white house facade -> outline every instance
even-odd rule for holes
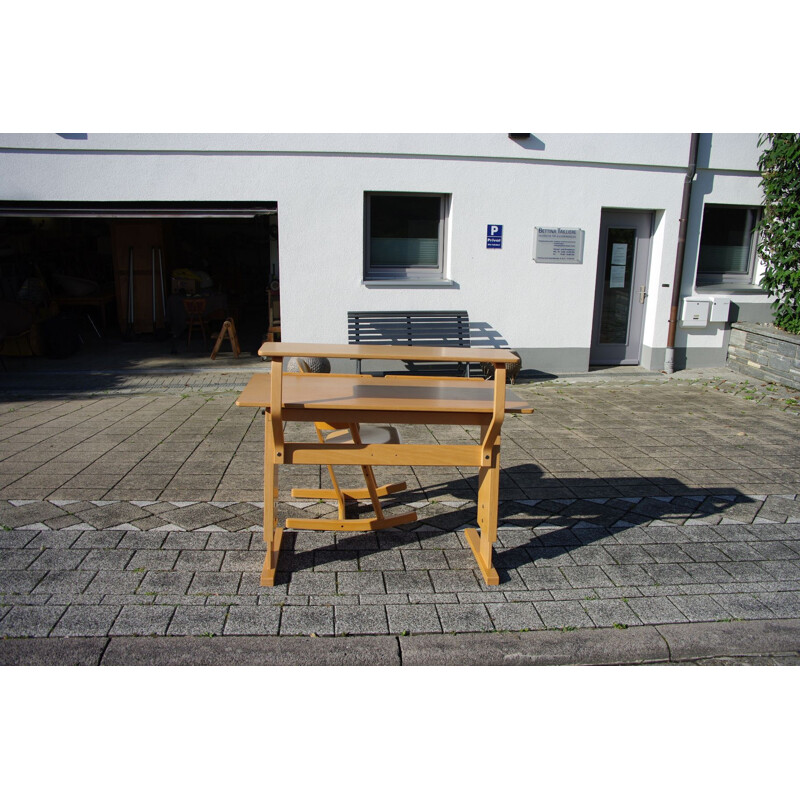
[[[638,364],[650,370],[664,370],[668,345],[674,345],[674,368],[724,365],[731,323],[769,321],[771,299],[757,286],[762,267],[756,256],[756,228],[763,200],[758,169],[758,134],[507,134],[0,134],[0,259],[7,301],[17,288],[9,277],[21,262],[35,260],[47,235],[52,269],[69,272],[71,264],[57,263],[53,236],[81,236],[105,275],[82,277],[110,279],[126,271],[125,253],[110,240],[96,247],[86,237],[103,235],[97,225],[119,226],[141,220],[160,226],[159,272],[202,268],[212,284],[237,284],[239,316],[266,330],[269,290],[279,297],[281,336],[285,341],[346,342],[348,310],[467,310],[475,343],[510,347],[522,355],[523,369],[555,374],[581,372],[600,364]],[[226,246],[207,245],[201,258],[189,246],[224,222],[256,228],[225,227]],[[257,242],[248,253],[236,253],[244,240]],[[670,323],[675,297],[679,300],[670,342]],[[117,317],[127,313],[118,297]],[[177,285],[166,280],[165,294]]]

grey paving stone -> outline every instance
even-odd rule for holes
[[[603,570],[607,576],[611,579],[612,583],[618,586],[627,586],[634,585],[639,586],[655,583],[654,578],[646,573],[642,567],[638,565],[632,565],[625,564],[621,565],[603,565]]]
[[[113,624],[109,632],[110,636],[139,636],[164,635],[175,610],[173,606],[135,605],[129,605],[123,607]]]
[[[731,575],[736,582],[749,582],[767,581],[771,578],[770,574],[760,567],[758,563],[754,562],[726,562],[719,565]]]
[[[384,594],[386,593],[382,572],[343,572],[337,574],[337,590],[339,594],[349,595],[376,594]]]
[[[570,553],[574,562],[579,566],[602,565],[609,564],[622,563],[619,559],[619,555],[615,555],[613,550],[598,546],[585,546],[574,550]],[[624,546],[617,546],[613,549],[616,549]]]
[[[556,588],[571,588],[570,584],[559,569],[548,567],[519,567],[518,572],[528,589],[535,591]]]
[[[481,604],[436,604],[443,631],[447,633],[452,632],[469,632],[493,630],[493,624],[485,606]]]
[[[405,568],[400,550],[382,550],[375,552],[369,552],[360,556],[358,561],[359,569],[363,571],[371,571],[404,570]]]
[[[23,548],[13,549],[8,549],[0,550],[0,574],[9,571],[24,571],[28,569],[34,561],[40,557],[41,551]]]
[[[33,531],[17,531],[15,530],[7,531],[0,529],[0,549],[15,548],[20,548],[24,547],[35,538],[37,534]]]
[[[401,634],[407,633],[411,634],[418,633],[442,633],[442,628],[437,611],[437,606],[432,604],[404,605],[385,605],[390,633]]]
[[[689,622],[700,622],[721,620],[727,616],[724,607],[712,597],[707,595],[681,595],[670,597],[671,601],[683,614]]]
[[[777,579],[785,581],[800,581],[800,561],[766,561],[759,564],[773,579]]]
[[[67,548],[72,547],[80,535],[80,531],[40,531],[27,545],[27,547],[41,549],[41,548],[50,549]]]
[[[776,541],[760,542],[752,544],[752,549],[758,553],[760,559],[771,561],[790,560],[797,560],[797,552],[782,542]]]
[[[224,627],[227,613],[227,607],[207,606],[182,606],[177,607],[167,629],[167,636],[188,636],[221,635]]]
[[[220,594],[218,595],[209,595],[205,596],[205,601],[206,605],[233,605],[254,606],[258,605],[258,598],[254,595],[230,595]]]
[[[643,566],[644,571],[649,575],[656,584],[666,585],[664,584],[677,585],[693,582],[692,576],[678,564],[653,564]]]
[[[41,551],[39,556],[33,564],[33,569],[54,570],[75,570],[88,553],[88,550],[80,549],[49,548]]]
[[[115,548],[123,538],[124,532],[120,531],[83,531],[75,541],[73,546],[81,548]]]
[[[775,617],[787,619],[790,618],[800,618],[800,591],[789,590],[791,591],[769,592],[756,593],[757,599],[769,608]]]
[[[281,611],[277,606],[262,606],[233,606],[229,609],[223,632],[226,635],[257,635],[261,636],[268,635],[278,635]]]
[[[216,572],[196,572],[186,593],[207,595],[214,594],[235,594],[238,590],[241,577],[241,573],[231,572],[222,573]]]
[[[612,586],[613,583],[599,566],[587,566],[585,567],[564,567],[560,570],[571,586],[575,588],[593,587],[600,586]]]
[[[377,594],[365,593],[359,595],[359,603],[362,605],[404,605],[409,603],[409,596],[406,594]]]
[[[162,593],[185,594],[191,581],[193,576],[191,572],[169,571],[148,571],[145,575],[138,588],[139,593],[151,592]]]
[[[179,606],[203,606],[207,604],[207,596],[198,594],[188,594],[184,595],[178,594],[156,594],[154,597],[154,605]]]
[[[599,599],[581,601],[581,605],[590,617],[595,625],[599,627],[616,627],[641,624],[640,620],[630,608],[627,602],[616,598],[599,598]]]
[[[335,573],[298,572],[291,574],[288,589],[288,595],[294,595],[327,594],[331,595],[336,593],[336,577]]]
[[[740,594],[722,594],[715,596],[715,601],[728,613],[724,615],[736,619],[770,619],[778,615],[752,594]]]
[[[0,637],[43,637],[48,635],[66,610],[66,606],[61,605],[57,606],[31,606],[14,606],[0,621]]]
[[[171,531],[167,533],[162,545],[162,549],[191,550],[203,550],[206,546],[210,538],[210,534],[205,532],[191,531]]]
[[[83,560],[80,564],[82,570],[89,571],[112,570],[122,570],[127,566],[135,551],[126,550],[104,549],[92,549]]]
[[[437,594],[444,593],[470,592],[478,590],[482,581],[478,579],[474,570],[429,570],[428,575],[433,585],[434,590]],[[409,588],[409,592],[415,591]]]
[[[58,594],[69,595],[83,591],[95,576],[95,572],[79,570],[52,570],[46,574],[33,590],[35,592],[44,592],[52,594]]]
[[[67,637],[82,636],[106,636],[121,610],[121,606],[89,606],[73,605],[68,608],[51,632],[51,636],[63,636]]]
[[[224,558],[220,570],[224,572],[227,571],[256,573],[260,576],[265,556],[264,551],[249,551],[234,550],[232,551],[224,551]]]
[[[418,549],[420,550],[408,549],[401,552],[404,565],[407,570],[432,570],[436,569],[441,570],[448,569],[448,561],[445,555],[446,551],[442,550]],[[464,552],[460,548],[457,552]]]
[[[334,634],[334,608],[327,606],[302,607],[292,606],[283,607],[281,616],[280,631],[281,635],[316,635],[321,636]]]
[[[253,536],[251,532],[247,531],[231,532],[212,532],[209,536],[206,549],[235,550],[249,550]]]
[[[124,534],[122,539],[117,546],[122,548],[138,550],[143,549],[159,549],[166,538],[167,534],[163,532],[153,531],[129,531]]]
[[[224,557],[224,552],[217,550],[212,551],[206,550],[201,551],[195,550],[186,550],[180,552],[175,565],[175,569],[179,571],[215,571],[219,570]]]
[[[361,605],[357,606],[335,606],[335,634],[381,634],[388,633],[388,624],[385,605]]]
[[[358,551],[354,550],[340,550],[332,549],[330,550],[321,550],[313,552],[313,567],[316,572],[358,571],[359,567]]]
[[[684,571],[691,576],[692,580],[696,582],[711,583],[726,583],[733,582],[733,578],[720,564],[704,563],[692,564],[686,563],[681,565]]]
[[[685,622],[686,618],[667,597],[643,597],[639,598],[629,598],[628,607],[635,613],[644,624],[660,624],[678,622]]]
[[[578,601],[551,601],[549,602],[535,602],[534,606],[542,621],[547,628],[581,627],[594,627],[594,623]]]
[[[384,580],[387,593],[394,594],[423,593],[434,591],[428,571],[388,571],[384,573]]]
[[[541,629],[545,627],[532,602],[506,603],[496,604],[487,602],[486,607],[495,628],[499,631],[521,631]]]
[[[359,605],[359,600],[357,596],[353,595],[346,595],[338,594],[334,595],[310,595],[308,605],[329,605],[336,606]]]
[[[168,571],[174,569],[179,555],[177,551],[171,550],[139,550],[133,551],[119,550],[119,554],[130,553],[130,559],[126,568],[129,570],[139,569]]]

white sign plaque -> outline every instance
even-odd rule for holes
[[[584,231],[579,228],[555,227],[535,227],[535,235],[534,260],[538,263],[552,263],[579,264],[583,262]]]

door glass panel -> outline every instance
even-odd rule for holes
[[[627,344],[629,315],[631,303],[636,229],[630,228],[609,228],[606,254],[599,340],[600,344]]]

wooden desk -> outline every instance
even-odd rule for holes
[[[518,360],[507,350],[470,348],[467,356],[464,348],[350,345],[298,344],[264,343],[258,354],[271,362],[270,373],[255,374],[237,400],[239,406],[265,409],[264,482],[264,537],[267,549],[260,585],[274,585],[283,528],[277,525],[275,503],[278,493],[277,468],[282,464],[310,464],[471,466],[478,469],[478,520],[480,531],[468,529],[464,532],[487,585],[497,585],[500,579],[492,565],[492,545],[496,539],[500,466],[500,429],[506,412],[529,413],[533,410],[505,387],[507,365]],[[334,424],[383,423],[474,425],[481,429],[479,445],[313,443],[284,441],[285,421],[323,421]],[[291,357],[312,357],[453,362],[466,360],[494,364],[495,379],[421,377],[400,375],[380,377],[337,374],[283,373],[283,359]],[[343,530],[345,526],[335,520],[314,520],[316,529]],[[302,527],[311,520],[286,520],[287,527]]]

